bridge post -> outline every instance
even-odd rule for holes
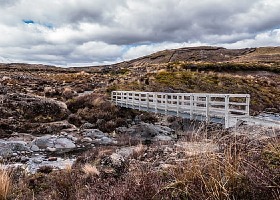
[[[146,93],[146,100],[147,112],[149,109],[149,93]]]
[[[158,103],[157,94],[153,94],[153,101],[155,104],[155,113],[157,113],[158,109],[158,104],[157,106]]]
[[[193,113],[194,101],[193,103],[194,99],[194,95],[192,93],[190,96],[190,119],[193,120]]]
[[[141,102],[142,98],[142,94],[140,93],[138,93],[138,103],[139,101],[138,105],[138,109],[140,112],[141,108],[141,104],[142,100]]]
[[[165,94],[165,114],[167,114],[167,106],[168,96],[169,95]]]
[[[132,106],[134,110],[135,108],[135,93],[133,91],[132,96]]]
[[[210,120],[210,112],[209,114],[210,108],[210,95],[207,95],[206,98],[206,122],[208,123]]]
[[[250,107],[249,109],[250,105],[250,95],[247,95],[246,98],[246,115],[249,116],[249,111]]]
[[[194,97],[193,104],[193,116],[196,115],[197,115],[197,103],[198,99],[199,99],[197,95],[192,96]]]
[[[129,94],[130,93],[126,92],[126,108],[128,108],[128,102]]]
[[[121,92],[121,108],[123,105],[123,92]]]
[[[118,100],[119,93],[117,91],[116,93],[116,104],[119,105]]]
[[[179,117],[179,99],[180,95],[176,95],[177,99],[177,117]]]
[[[111,94],[111,101],[114,102],[114,90]]]
[[[229,95],[225,95],[225,128],[229,128]]]

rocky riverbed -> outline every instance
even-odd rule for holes
[[[29,172],[33,173],[44,166],[52,166],[55,168],[63,168],[67,165],[72,164],[79,155],[83,152],[101,146],[115,146],[119,145],[119,136],[125,135],[129,135],[135,140],[145,143],[151,143],[155,141],[169,141],[178,139],[175,132],[172,128],[158,124],[154,124],[157,120],[155,116],[134,111],[118,108],[109,102],[106,94],[97,92],[93,83],[88,84],[88,77],[94,84],[107,76],[100,74],[92,74],[81,71],[76,71],[67,73],[51,68],[47,72],[43,69],[30,66],[19,68],[10,66],[6,68],[2,66],[2,70],[0,76],[0,162],[8,166],[20,166]],[[100,83],[98,87],[103,87]]]
[[[117,135],[129,135],[135,139],[145,142],[158,141],[170,141],[177,138],[174,130],[166,126],[152,124],[143,122],[139,117],[134,118],[111,132],[104,132],[98,129],[98,124],[102,127],[103,122],[99,120],[94,124],[78,118],[82,124],[78,127],[74,124],[70,123],[69,117],[71,113],[67,106],[64,102],[48,98],[30,94],[16,93],[6,93],[1,95],[1,104],[0,109],[2,118],[0,119],[1,125],[0,154],[0,161],[7,166],[19,166],[25,169],[29,172],[34,173],[44,166],[49,166],[60,169],[72,164],[75,160],[76,156],[80,152],[100,146],[105,145],[118,145]],[[84,98],[87,94],[85,94],[79,98]]]
[[[225,199],[239,190],[250,197],[261,196],[265,194],[278,194],[279,178],[279,129],[255,126],[242,126],[235,129],[224,130],[218,125],[206,125],[171,117],[162,116],[119,107],[110,102],[110,90],[119,89],[180,92],[209,92],[213,89],[223,93],[232,91],[238,87],[238,92],[252,92],[253,112],[273,107],[272,111],[278,112],[277,94],[278,75],[270,73],[264,78],[254,72],[252,76],[235,74],[236,87],[232,86],[232,74],[221,75],[216,73],[194,72],[179,68],[174,68],[175,64],[162,64],[155,66],[132,64],[122,69],[122,65],[80,69],[65,69],[43,66],[18,64],[0,65],[0,175],[7,173],[12,184],[10,199],[50,199],[152,199],[209,198],[209,192],[201,193],[201,187],[204,191],[222,186],[220,196]],[[254,89],[257,82],[259,86],[273,87],[271,95],[259,97],[259,90]]]

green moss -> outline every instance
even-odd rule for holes
[[[280,98],[280,94],[277,89],[277,88],[269,86],[267,82],[259,80],[255,78],[251,80],[244,76],[234,76],[231,74],[223,74],[215,72],[208,72],[206,73],[190,71],[179,71],[175,72],[161,72],[155,75],[155,85],[154,90],[163,91],[170,87],[173,91],[184,92],[194,92],[217,93],[247,93],[251,95],[251,107],[252,111],[260,111],[266,108],[274,108],[279,109],[280,104],[279,100]]]
[[[216,69],[225,70],[221,68],[230,66],[229,69],[254,69],[258,70],[269,66],[263,66],[244,64],[238,64],[218,63],[214,71],[187,70],[176,68],[176,66],[185,64],[179,63],[171,63],[166,66],[169,70],[160,72],[153,74],[149,74],[149,77],[153,76],[148,85],[140,81],[126,82],[122,84],[109,87],[106,91],[119,90],[134,90],[139,91],[172,92],[207,93],[236,93],[251,94],[251,105],[250,103],[251,114],[255,114],[267,108],[273,108],[280,112],[280,94],[277,87],[280,81],[280,77],[276,75],[268,79],[258,75],[254,76],[244,75],[245,74],[237,75],[236,73],[228,72],[229,73],[221,72],[216,72]],[[215,66],[213,63],[205,63],[203,64],[197,64],[193,67],[197,68],[202,66],[208,69],[208,70]],[[192,66],[190,63],[188,66]]]
[[[246,63],[233,63],[235,62],[227,63],[200,63],[187,62],[183,63],[179,63],[181,64],[173,63],[169,65],[180,65],[181,70],[182,69],[186,69],[204,71],[252,71],[267,71],[276,73],[280,73],[280,67],[279,65],[274,63],[272,64],[266,64]]]

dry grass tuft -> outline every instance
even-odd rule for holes
[[[71,164],[67,164],[65,167],[65,171],[70,174],[72,171],[72,165]]]
[[[100,174],[100,173],[96,167],[97,166],[94,166],[90,164],[86,163],[88,164],[85,164],[83,168],[82,167],[82,171],[86,174],[87,177],[94,176],[99,176]]]
[[[143,154],[146,148],[145,147],[142,143],[138,144],[133,150],[133,156],[131,157],[137,158]]]
[[[105,102],[104,98],[100,97],[95,98],[92,102],[92,105],[96,107],[100,107],[101,105],[105,103]]]
[[[0,200],[4,200],[7,199],[8,196],[11,188],[11,180],[9,172],[7,170],[0,166]]]

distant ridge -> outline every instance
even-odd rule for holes
[[[254,48],[232,49],[228,49],[221,47],[202,46],[200,47],[187,47],[176,49],[165,50],[161,51],[145,56],[131,60],[111,65],[114,66],[130,66],[148,64],[157,64],[173,62],[212,62],[210,63],[219,62],[224,62],[251,63],[280,63],[280,47],[264,47]]]
[[[0,65],[8,65],[11,67],[15,65],[28,68],[38,68],[42,69],[48,67],[64,70],[74,70],[78,69],[88,70],[94,68],[121,67],[130,67],[142,65],[182,62],[201,63],[201,62],[212,63],[246,63],[269,64],[280,64],[280,47],[265,47],[253,48],[233,49],[229,49],[221,47],[207,46],[200,46],[196,47],[186,47],[175,49],[168,49],[160,51],[141,57],[127,61],[122,62],[109,65],[97,66],[73,67],[65,68],[52,66],[50,65],[36,64],[16,63],[10,60],[0,56]]]

